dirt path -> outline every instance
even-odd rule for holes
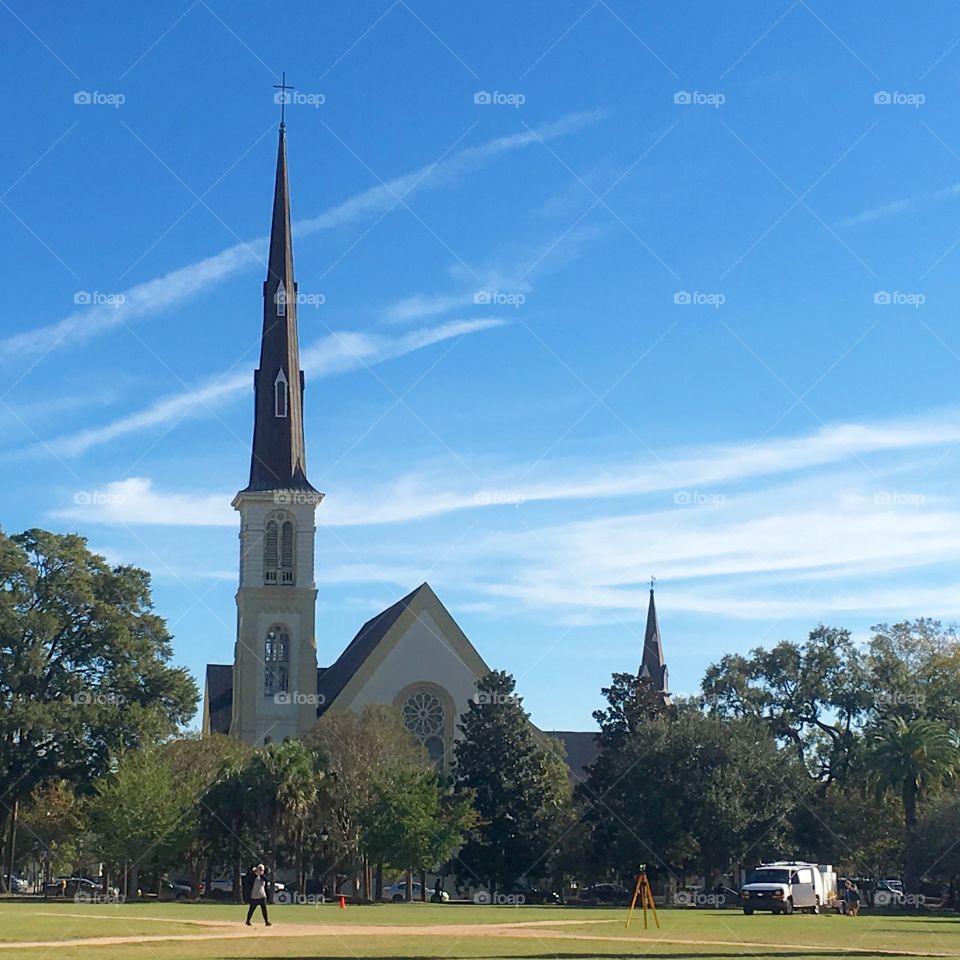
[[[675,945],[765,948],[771,950],[787,950],[815,955],[825,949],[824,945],[780,944],[749,941],[691,939],[653,936],[643,939],[565,932],[558,927],[584,924],[582,920],[535,921],[497,924],[411,926],[406,925],[292,924],[275,924],[268,930],[261,927],[249,930],[242,921],[183,921],[167,918],[138,917],[137,919],[196,924],[215,928],[210,933],[96,937],[59,940],[0,942],[0,951],[36,947],[101,946],[259,938],[357,937],[383,936],[400,937],[419,936],[463,938],[473,936],[526,939],[545,939],[614,943],[632,945],[661,943]],[[956,958],[956,954],[928,951],[862,947],[830,946],[831,952],[844,952],[852,956],[873,955],[896,957]],[[608,923],[612,921],[600,920],[591,923]]]

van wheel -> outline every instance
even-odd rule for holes
[[[788,899],[784,905],[782,912],[787,915],[791,915],[794,911],[794,905],[792,899]]]
[[[819,915],[821,912],[821,901],[818,895],[815,899],[815,904],[811,911],[815,915]]]
[[[753,915],[754,910],[750,907],[743,907],[743,911],[744,915],[750,916]]]

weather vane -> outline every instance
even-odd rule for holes
[[[281,105],[281,120],[280,125],[281,129],[285,128],[285,106],[288,101],[288,96],[286,91],[295,89],[294,87],[285,83],[285,70],[282,74],[281,84],[275,84],[274,88],[280,91],[275,97],[275,101]]]
[[[650,580],[650,587],[651,591],[653,590],[656,582],[656,577],[651,575]]]

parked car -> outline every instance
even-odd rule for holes
[[[212,878],[209,887],[204,887],[204,895],[212,899],[225,899],[233,897],[233,881],[232,877],[222,877]]]
[[[158,899],[165,901],[182,901],[191,899],[194,895],[190,886],[172,882],[168,880],[160,880]]]
[[[384,886],[381,899],[396,902],[401,902],[406,900],[406,883],[403,879],[391,885]],[[414,901],[421,901],[421,892],[423,888],[419,882],[412,883]],[[449,894],[443,890],[441,898],[443,902],[448,902],[450,898]],[[429,901],[433,894],[432,888],[428,889],[426,899]]]
[[[61,877],[44,884],[42,892],[45,898],[56,897],[87,897],[91,898],[102,893],[102,885],[88,878],[76,877]]]
[[[11,894],[23,894],[27,892],[28,886],[27,881],[16,875],[5,877],[7,888]]]
[[[586,903],[611,903],[630,902],[631,892],[620,884],[607,882],[594,884],[585,888],[580,892],[579,899]]]

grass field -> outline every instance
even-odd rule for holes
[[[542,958],[569,960],[620,957],[720,960],[743,957],[795,960],[841,957],[854,958],[960,956],[960,917],[864,915],[856,919],[836,915],[744,916],[737,911],[665,910],[660,912],[661,928],[644,930],[639,914],[626,930],[624,909],[543,907],[487,907],[392,904],[342,909],[332,906],[272,906],[272,928],[243,926],[244,908],[228,905],[140,903],[115,906],[67,903],[0,902],[0,958],[74,960],[299,960],[420,958],[432,960]]]

